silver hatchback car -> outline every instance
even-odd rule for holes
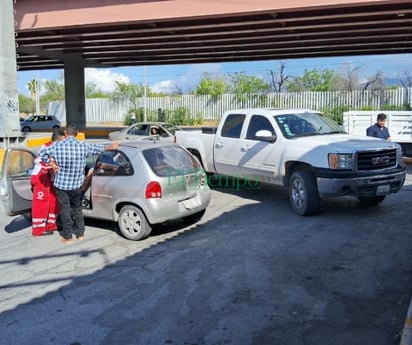
[[[91,157],[89,168],[93,166],[93,174],[90,186],[86,193],[88,201],[84,204],[83,213],[85,217],[107,220],[117,222],[123,236],[131,240],[139,240],[149,236],[153,225],[172,220],[181,219],[194,223],[202,217],[210,201],[211,195],[206,176],[197,159],[182,147],[171,143],[143,141],[122,142],[116,151],[106,151],[96,157]],[[30,170],[33,165],[34,153],[30,150],[19,148],[8,148],[5,153],[4,163],[1,170],[0,192],[1,198],[8,215],[24,214],[31,211],[32,194],[30,187]]]

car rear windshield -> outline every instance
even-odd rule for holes
[[[172,176],[185,175],[199,172],[201,169],[199,162],[189,153],[180,147],[175,145],[168,146],[165,146],[148,149],[143,151],[143,155],[146,160],[155,174],[159,176]]]

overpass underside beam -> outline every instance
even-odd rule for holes
[[[65,93],[66,107],[66,124],[75,124],[79,130],[86,128],[85,99],[85,88],[84,65],[83,59],[80,54],[70,54],[66,56],[64,66]]]

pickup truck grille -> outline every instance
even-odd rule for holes
[[[376,151],[370,151],[358,152],[357,157],[357,170],[360,171],[383,170],[388,168],[392,168],[397,166],[397,153],[395,148],[390,150]]]

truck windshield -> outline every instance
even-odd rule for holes
[[[307,112],[305,113],[296,113],[277,115],[274,118],[285,137],[290,138],[306,136],[320,135],[340,133],[345,133],[343,129],[335,122],[324,114],[318,113],[311,113]]]

